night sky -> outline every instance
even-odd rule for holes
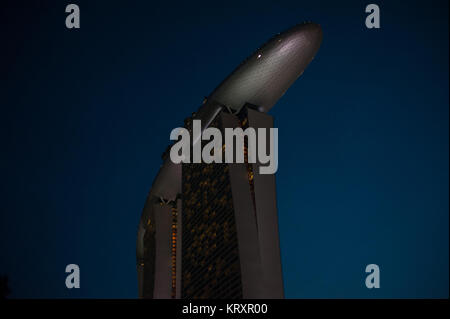
[[[286,298],[330,298],[449,297],[449,90],[448,1],[375,1],[381,8],[381,30],[365,28],[365,2],[359,1],[190,1],[152,3],[147,1],[2,1],[0,5],[0,107],[1,176],[0,273],[9,277],[12,298],[137,298],[137,278],[135,264],[136,231],[145,199],[161,163],[161,155],[169,142],[169,132],[199,107],[204,96],[209,94],[239,63],[273,35],[307,19],[319,23],[323,29],[323,44],[311,65],[270,112],[279,130],[279,168],[276,176],[280,239]],[[76,2],[81,9],[81,30],[65,28],[65,5]],[[65,265],[77,263],[81,270],[81,288],[69,290],[65,287]],[[381,289],[365,288],[366,264],[379,264],[381,272]]]

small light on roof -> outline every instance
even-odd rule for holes
[[[262,55],[260,54],[256,57],[259,59]]]

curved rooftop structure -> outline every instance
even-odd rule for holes
[[[308,65],[314,58],[322,41],[322,30],[319,24],[307,22],[295,26],[273,37],[259,48],[239,65],[207,98],[193,118],[202,120],[202,129],[206,128],[224,106],[237,113],[247,103],[258,107],[260,112],[268,112],[284,94],[297,78],[301,76]]]
[[[296,26],[272,38],[238,66],[212,93],[208,99],[215,101],[237,111],[246,103],[259,106],[261,111],[268,112],[293,83],[303,72],[314,57],[320,46],[322,39],[322,31],[319,25],[312,23],[305,23]]]

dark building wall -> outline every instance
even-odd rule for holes
[[[182,239],[183,235],[182,222],[182,217],[183,213],[182,211],[183,207],[182,206],[182,202],[181,198],[176,199],[177,215],[177,236],[176,259],[176,297],[177,299],[181,298],[182,276]]]
[[[144,249],[144,257],[143,261],[140,266],[143,267],[143,271],[141,275],[143,283],[142,288],[142,295],[146,298],[153,298],[154,283],[155,277],[155,257],[156,250],[155,229],[154,218],[149,218],[146,225],[145,224],[146,229],[143,240],[145,244]]]
[[[144,298],[172,298],[172,257],[171,252],[172,208],[177,201],[177,197],[181,192],[181,164],[174,164],[169,159],[164,162],[153,184],[146,201],[141,218],[138,230],[137,243],[137,266],[139,297]],[[148,227],[149,222],[153,225],[152,230]],[[177,237],[182,232],[177,229]],[[177,251],[177,260],[180,258]],[[178,274],[176,279],[179,280]]]
[[[260,174],[258,169],[261,165],[257,160],[257,163],[252,164],[253,170],[254,191],[256,210],[256,217],[258,233],[258,239],[261,262],[261,266],[263,271],[262,281],[265,288],[265,298],[283,298],[284,296],[281,261],[278,226],[278,219],[276,197],[276,189],[275,174]],[[273,116],[250,109],[247,109],[248,126],[256,128],[267,128],[267,133],[269,133],[269,129],[273,127]],[[266,150],[269,150],[269,134],[266,134]]]
[[[143,234],[143,259],[142,267],[138,266],[140,296],[154,298],[283,298],[283,293],[276,204],[275,175],[259,175],[259,163],[253,164],[247,162],[230,164],[224,163],[186,163],[179,165],[165,164],[151,191],[142,217],[141,226],[148,223]],[[263,127],[269,128],[273,126],[272,116],[245,107],[238,116],[221,111],[210,126],[220,128],[224,137],[224,129],[250,126],[254,128]],[[190,127],[189,119],[186,126]]]
[[[252,164],[246,163],[214,164],[182,164],[183,217],[182,298],[283,298],[283,290],[279,244],[275,184],[275,175],[259,175],[259,163]],[[224,137],[224,129],[250,126],[254,128],[263,127],[268,128],[273,127],[273,117],[245,107],[239,117],[222,111],[211,125],[220,128]]]
[[[167,201],[154,197],[146,206],[148,217],[143,238],[143,258],[138,266],[139,292],[141,297],[146,298],[180,298],[181,274],[181,249],[180,240],[182,232],[181,229],[181,220],[179,217],[181,213],[181,199]]]
[[[247,165],[244,163],[234,163],[232,164],[227,164],[229,168],[230,185],[232,193],[234,212],[237,228],[237,235],[239,246],[240,266],[241,270],[243,294],[243,298],[264,298],[264,291],[261,280],[263,274],[262,273],[255,213],[249,179]],[[240,121],[236,116],[226,113],[221,113],[220,115],[223,123],[223,127],[231,128],[240,127]]]
[[[153,207],[155,214],[156,233],[155,262],[154,298],[171,298],[171,281],[172,283],[171,271],[171,206],[166,204],[155,204]]]
[[[238,242],[231,186],[229,176],[229,166],[223,163],[201,164],[186,164],[182,168],[183,209],[182,224],[183,229],[182,286],[182,298],[242,298],[242,289]],[[211,126],[221,127],[221,119],[217,118]]]

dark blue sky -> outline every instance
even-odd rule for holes
[[[277,175],[277,195],[285,293],[288,298],[321,297],[449,297],[449,88],[448,1],[374,1],[381,7],[381,30],[369,30],[364,26],[366,1],[261,1],[244,2],[190,1],[152,3],[145,1],[75,1],[81,8],[81,30],[65,29],[65,1],[13,1],[0,4],[1,69],[0,104],[1,179],[0,272],[9,276],[13,297],[56,297],[137,298],[135,259],[136,230],[145,199],[161,162],[160,156],[168,144],[169,135],[238,64],[271,36],[307,19],[321,24],[325,38],[316,58],[271,112],[279,129],[279,169]],[[381,270],[381,289],[369,291],[364,284],[366,264],[377,263]],[[81,267],[81,289],[66,290],[64,267],[71,262]]]

